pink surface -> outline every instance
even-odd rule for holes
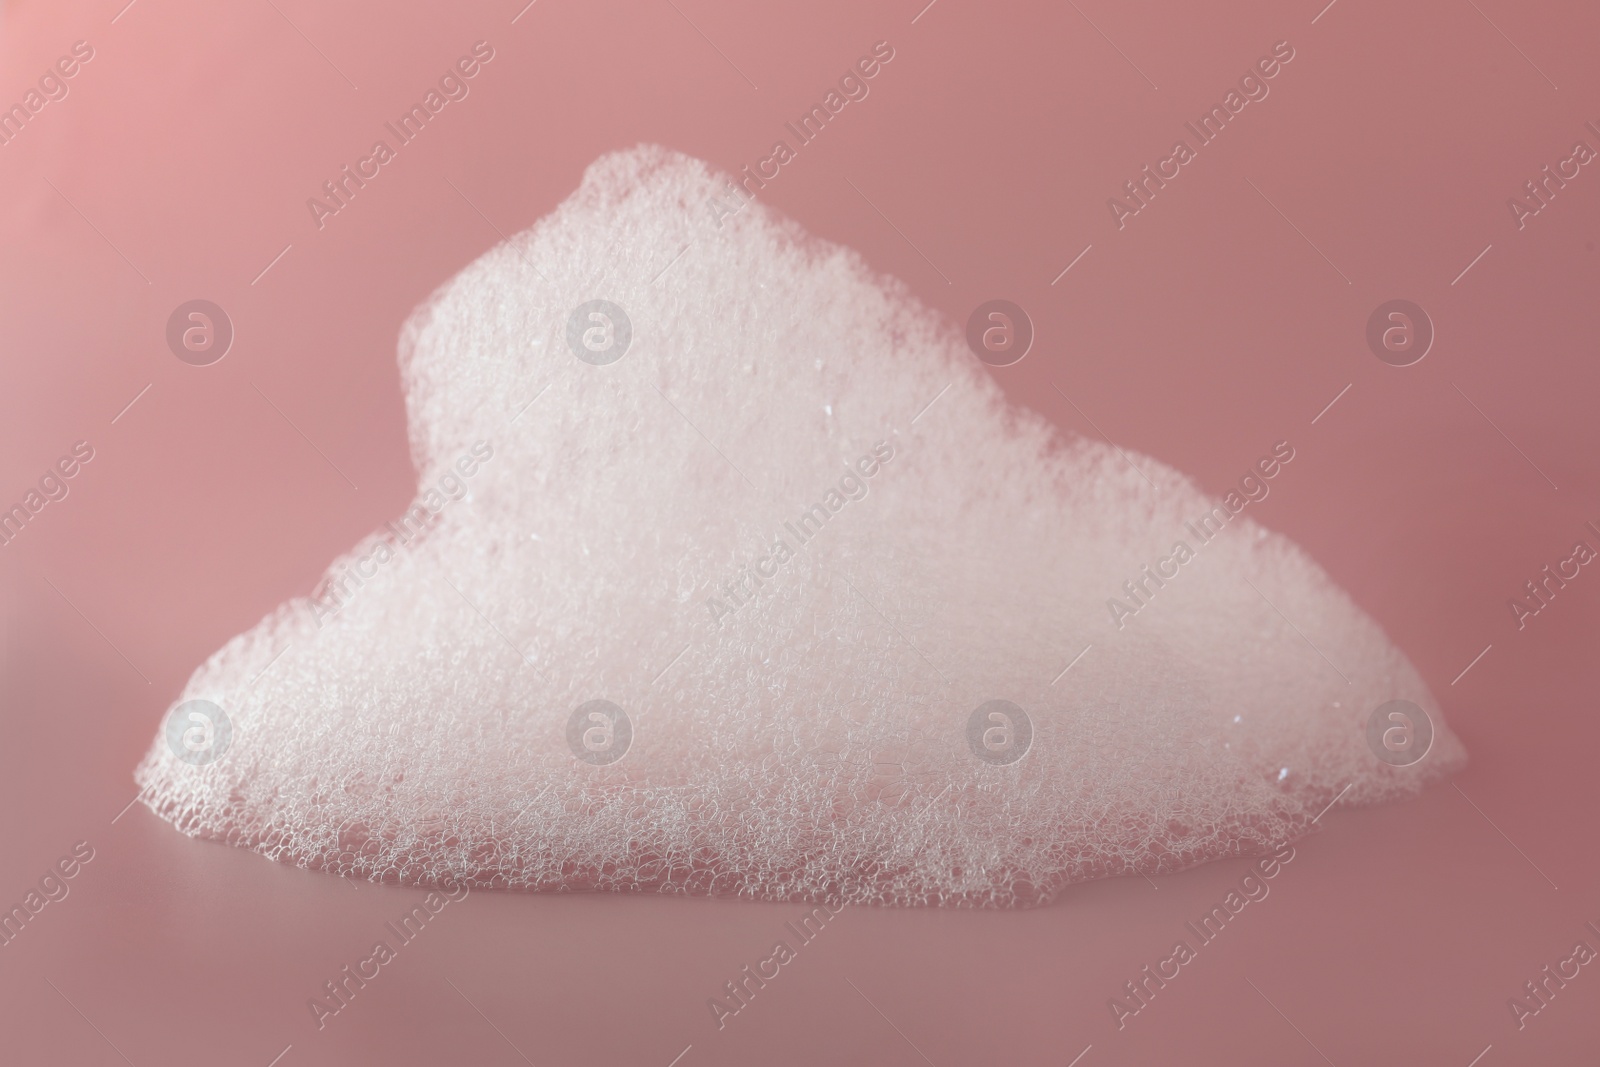
[[[1600,136],[1600,84],[1591,55],[1600,15],[1579,6],[1487,3],[1152,6],[804,5],[760,13],[711,3],[323,7],[297,0],[243,4],[12,4],[0,29],[0,105],[19,100],[80,39],[94,54],[0,151],[1,503],[9,508],[81,440],[94,456],[0,554],[3,621],[0,898],[16,903],[83,840],[94,855],[0,954],[6,1061],[88,1063],[573,1063],[1072,1063],[1471,1064],[1592,1062],[1600,978],[1586,965],[1520,1028],[1506,1003],[1583,941],[1600,949],[1600,864],[1592,843],[1598,579],[1586,567],[1520,630],[1506,602],[1600,523],[1594,360],[1597,196],[1587,164],[1520,227],[1506,200]],[[853,247],[963,327],[972,308],[997,296],[1025,307],[1037,333],[1028,357],[993,373],[1017,402],[1175,465],[1220,493],[1280,438],[1298,454],[1255,517],[1303,545],[1414,659],[1473,755],[1466,773],[1411,805],[1329,813],[1254,903],[1119,1030],[1107,1006],[1248,871],[1228,861],[1151,883],[1127,878],[1079,886],[1053,907],[1022,913],[844,910],[719,1030],[706,1001],[763,959],[805,908],[696,900],[475,894],[450,905],[320,1029],[306,1005],[425,894],[336,881],[186,838],[136,804],[129,773],[194,664],[290,594],[306,593],[329,559],[403,507],[413,484],[393,352],[401,318],[441,280],[560,201],[601,151],[652,140],[734,170],[764,158],[791,122],[880,39],[895,60],[762,194],[814,233]],[[459,100],[319,231],[304,203],[481,39],[496,53]],[[1119,230],[1108,201],[1284,39],[1295,55],[1225,129]],[[222,305],[237,333],[226,359],[201,368],[174,359],[163,336],[172,309],[196,297]],[[1426,308],[1438,335],[1422,362],[1393,368],[1366,348],[1367,316],[1395,297]]]

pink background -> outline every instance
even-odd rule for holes
[[[216,1064],[450,1063],[633,1064],[851,1063],[1192,1064],[1573,1064],[1594,1062],[1600,967],[1588,967],[1519,1032],[1505,1002],[1600,921],[1600,860],[1594,844],[1598,577],[1586,570],[1519,633],[1505,602],[1600,519],[1596,338],[1600,174],[1587,167],[1519,232],[1505,201],[1600,121],[1599,11],[1578,3],[1453,0],[1206,4],[976,4],[961,0],[744,6],[707,0],[435,4],[34,0],[7,6],[0,30],[0,103],[10,104],[80,38],[96,55],[0,154],[0,505],[8,507],[80,439],[96,457],[0,556],[0,902],[13,903],[80,839],[96,856],[0,956],[0,1029],[7,1062]],[[768,951],[803,908],[696,900],[474,894],[438,919],[319,1033],[305,1002],[423,894],[338,881],[183,837],[136,804],[130,772],[195,664],[290,594],[307,593],[329,559],[402,509],[413,488],[393,344],[407,310],[492,243],[550,212],[599,153],[652,140],[733,170],[766,156],[774,139],[878,39],[896,48],[893,61],[762,198],[901,279],[959,328],[977,303],[1000,296],[1026,307],[1038,331],[1033,353],[995,376],[1018,403],[1176,466],[1220,493],[1279,438],[1295,444],[1297,461],[1252,515],[1302,544],[1406,650],[1433,687],[1474,761],[1457,781],[1395,808],[1332,812],[1256,904],[1118,1033],[1106,1003],[1245,872],[1241,860],[1157,880],[1121,879],[1080,886],[1052,907],[1014,914],[849,909],[719,1032],[705,1001]],[[470,90],[320,232],[304,203],[478,39],[497,50]],[[1297,55],[1201,156],[1119,232],[1105,204],[1279,40]],[[171,309],[199,296],[223,305],[238,333],[228,357],[206,369],[179,363],[162,337]],[[1394,369],[1366,350],[1366,316],[1395,296],[1421,303],[1438,330],[1426,360]]]

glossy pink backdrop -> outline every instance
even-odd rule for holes
[[[1587,1064],[1600,1037],[1600,972],[1586,965],[1520,1030],[1506,1002],[1583,940],[1600,949],[1600,860],[1594,844],[1598,578],[1585,569],[1520,630],[1506,602],[1600,523],[1596,338],[1600,175],[1583,163],[1522,225],[1506,202],[1586,143],[1600,149],[1599,12],[1575,2],[1109,4],[815,3],[756,8],[701,0],[318,5],[307,0],[42,2],[8,4],[0,28],[0,105],[18,101],[80,40],[94,53],[0,150],[0,507],[15,504],[80,440],[95,456],[0,554],[0,901],[16,903],[80,840],[95,855],[0,954],[4,1060],[82,1064],[632,1063],[1447,1064]],[[306,1003],[424,894],[338,881],[181,836],[133,801],[130,772],[192,668],[290,594],[307,593],[329,559],[403,508],[413,488],[393,345],[405,313],[465,263],[554,208],[599,153],[650,140],[735,170],[767,156],[774,140],[877,40],[894,46],[893,64],[761,194],[765,201],[901,279],[960,328],[978,302],[1001,296],[1027,309],[1038,335],[1027,359],[993,373],[1017,403],[1180,468],[1220,493],[1279,438],[1299,454],[1255,516],[1303,545],[1413,657],[1473,755],[1466,774],[1406,806],[1331,813],[1248,912],[1119,1032],[1106,1005],[1239,878],[1246,864],[1226,861],[1152,883],[1124,878],[1077,887],[1051,908],[1019,913],[848,910],[720,1031],[706,1008],[805,908],[680,899],[471,894],[319,1030]],[[304,203],[479,40],[496,50],[470,89],[320,230]],[[1107,205],[1282,40],[1294,60],[1121,229]],[[1438,335],[1420,364],[1393,368],[1367,349],[1367,316],[1394,297],[1425,308]],[[168,314],[195,297],[222,305],[237,333],[221,363],[189,367],[166,348]]]

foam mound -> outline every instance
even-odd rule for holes
[[[1011,408],[955,329],[846,249],[814,239],[758,203],[727,216],[728,182],[699,161],[646,147],[601,158],[554,214],[474,261],[413,314],[401,335],[400,360],[419,487],[416,505],[336,561],[316,594],[288,601],[198,669],[136,773],[146,805],[187,834],[225,841],[298,866],[386,882],[548,890],[646,890],[782,900],[993,906],[1036,904],[1087,878],[1172,872],[1218,857],[1261,853],[1309,831],[1326,804],[1374,804],[1412,795],[1466,761],[1423,681],[1381,631],[1295,546],[1240,514],[1202,548],[1187,527],[1218,504],[1158,461],[1064,434],[1031,412]],[[1394,698],[1425,708],[1435,731],[1427,757],[1407,767],[1379,760],[1367,740],[1369,714]],[[1127,619],[1106,603],[1182,540],[1194,554]],[[192,711],[215,705],[226,730]]]

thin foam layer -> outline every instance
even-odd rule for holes
[[[1001,906],[1044,902],[1072,882],[1124,873],[1163,874],[1222,856],[1257,853],[1309,831],[1324,805],[1392,801],[1461,766],[1466,756],[1416,672],[1376,626],[1295,546],[1240,514],[1202,545],[1187,526],[1217,505],[1175,470],[1057,430],[1031,412],[1010,408],[954,329],[848,250],[815,239],[757,203],[715,224],[707,199],[726,196],[725,178],[683,155],[646,147],[601,158],[554,214],[469,265],[410,317],[399,348],[419,490],[414,508],[334,563],[317,598],[294,598],[216,653],[192,678],[179,701],[209,700],[226,714],[232,741],[218,754],[214,734],[163,731],[135,773],[147,805],[188,834],[227,841],[300,866],[389,882],[536,889],[652,890],[790,900]],[[1379,759],[1365,738],[1372,709],[1394,698],[1425,708],[1435,733],[1426,759],[1403,768]],[[1192,557],[1116,626],[1106,602],[1182,540]]]

